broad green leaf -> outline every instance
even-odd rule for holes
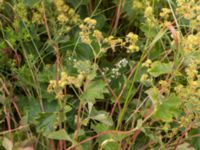
[[[96,28],[98,29],[102,29],[104,26],[106,22],[106,17],[102,14],[96,16],[93,18],[97,21]]]
[[[88,102],[92,102],[94,103],[96,99],[103,99],[104,97],[104,93],[108,93],[108,91],[106,87],[104,82],[101,80],[96,80],[98,81],[93,81],[88,84],[84,92],[81,97],[84,101]]]
[[[110,138],[105,140],[101,143],[100,148],[100,149],[109,150],[119,150],[120,148],[119,142],[113,139],[114,138]]]
[[[79,60],[83,59],[92,60],[94,57],[92,49],[87,45],[83,43],[79,43],[77,46],[76,51],[77,57]]]
[[[64,112],[66,113],[71,111],[72,109],[72,107],[68,105],[64,106]]]
[[[71,138],[70,137],[64,129],[60,129],[60,130],[52,132],[50,134],[49,133],[47,137],[51,139],[60,140],[64,140],[71,141]]]
[[[161,101],[158,105],[157,109],[154,115],[152,116],[158,119],[162,119],[160,120],[167,122],[173,121],[172,120],[173,117],[177,117],[180,112],[179,107],[181,103],[180,99],[174,94],[171,94],[168,98],[162,99],[161,100]]]
[[[146,91],[146,92],[154,104],[155,109],[154,110],[154,114],[155,115],[151,116],[157,119],[161,119],[163,121],[168,122],[172,121],[172,118],[178,116],[180,112],[179,107],[181,103],[180,99],[173,93],[169,96],[165,98],[163,95],[161,95],[157,88],[152,88]]]
[[[111,127],[106,125],[102,123],[99,123],[94,125],[93,123],[92,128],[93,130],[98,133],[108,130],[112,129],[111,128]]]
[[[127,135],[117,134],[107,134],[103,135],[97,139],[102,148],[106,150],[118,150],[119,148],[118,142],[119,144],[121,140],[122,141],[126,136],[127,138]],[[106,131],[110,129],[109,126],[106,125],[101,123],[99,123],[95,125],[92,125],[92,129],[93,128],[95,132],[100,133]]]
[[[190,142],[193,147],[198,150],[200,149],[200,141],[199,143],[200,139],[200,136],[196,136],[198,137],[194,137],[190,140],[192,141]],[[192,129],[189,134],[189,136],[200,134],[200,127],[196,128],[198,129]]]
[[[112,118],[111,118],[107,112],[103,111],[98,111],[96,115],[95,116],[91,116],[92,119],[97,120],[103,123],[108,126],[112,126],[113,124]]]
[[[147,38],[153,38],[157,35],[157,31],[156,28],[152,27],[154,28],[148,26],[150,25],[147,24],[143,24],[140,28],[144,33]]]
[[[156,61],[152,63],[151,67],[148,71],[152,76],[157,77],[161,75],[171,73],[173,69],[173,64],[172,62],[166,63],[161,63],[160,61]]]
[[[154,46],[149,52],[149,59],[154,60],[158,59],[159,61],[160,57],[160,56],[163,51],[161,42],[157,42]]]
[[[55,128],[58,124],[58,114],[56,113],[40,113],[38,118],[36,119],[37,121],[37,132],[41,132],[45,135],[50,133],[50,132],[54,131]]]

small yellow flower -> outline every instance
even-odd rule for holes
[[[133,1],[133,3],[132,8],[135,9],[139,9],[143,8],[143,4],[139,1]]]
[[[149,59],[148,59],[141,65],[144,67],[145,67],[149,68],[152,63],[153,62]]]
[[[93,36],[97,39],[98,42],[100,42],[104,39],[103,38],[102,32],[101,32],[98,30],[94,30]]]
[[[57,17],[57,18],[60,23],[64,23],[68,21],[68,19],[63,13],[61,14]]]
[[[166,8],[162,8],[162,11],[159,15],[164,18],[166,19],[169,18],[169,14],[171,13],[170,9]]]
[[[141,76],[141,80],[140,78],[141,83],[144,83],[148,78],[149,77],[148,74],[144,74]]]
[[[152,17],[153,13],[153,8],[150,6],[146,7],[146,8],[144,13],[146,18]]]
[[[135,43],[138,41],[138,35],[135,34],[131,32],[126,36],[126,42]]]
[[[178,85],[174,88],[174,89],[176,93],[180,93],[184,87],[184,86],[180,84]]]
[[[137,51],[139,51],[139,47],[135,45],[129,45],[127,49],[127,53],[139,52]]]
[[[56,94],[56,97],[54,97],[58,100],[63,100],[65,95],[63,93],[61,89],[60,92],[59,90]]]
[[[84,22],[89,25],[92,26],[96,26],[96,20],[94,19],[92,19],[88,17],[84,19]]]

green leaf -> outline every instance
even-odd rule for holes
[[[54,131],[55,128],[58,124],[58,119],[57,121],[58,115],[57,113],[40,113],[38,118],[36,119],[37,121],[37,132],[41,132],[45,135],[50,133],[50,132]]]
[[[161,42],[157,42],[157,44],[156,42],[154,46],[149,53],[149,59],[154,60],[158,59],[159,61],[160,57],[160,56],[163,51]]]
[[[156,28],[152,27],[148,27],[150,26],[147,24],[143,24],[140,28],[144,33],[147,38],[153,38],[157,35],[157,31]]]
[[[126,136],[127,138],[127,135],[121,134],[107,134],[103,135],[97,139],[98,143],[100,144],[102,149],[109,150],[118,150],[120,145],[119,144]],[[104,124],[99,123],[95,125],[93,123],[92,128],[95,132],[100,133],[108,130],[111,129],[110,127]]]
[[[67,106],[64,106],[64,112],[66,113],[71,111],[72,109],[73,108],[69,105],[65,105]]]
[[[166,63],[161,63],[160,61],[156,61],[152,63],[151,67],[148,71],[152,76],[157,77],[161,75],[171,73],[173,69],[173,64],[172,62]]]
[[[113,124],[112,118],[111,118],[107,112],[103,111],[98,111],[96,115],[95,116],[91,116],[92,119],[97,120],[103,123],[108,126],[112,126]]]
[[[56,131],[50,133],[50,135],[49,133],[47,137],[51,139],[58,140],[64,140],[71,141],[71,138],[70,137],[64,129],[63,129]]]
[[[89,102],[95,102],[96,99],[104,99],[104,93],[108,93],[108,91],[106,87],[104,82],[101,80],[96,80],[98,81],[93,81],[88,84],[84,92],[81,97],[84,101]]]
[[[193,147],[198,150],[199,148],[200,150],[200,141],[199,143],[200,139],[200,136],[195,136],[197,137],[193,137],[191,140],[191,142],[190,142]],[[189,134],[189,136],[196,135],[200,134],[200,127],[196,128],[198,129],[192,129]]]
[[[104,140],[101,144],[101,148],[99,149],[110,150],[119,150],[120,148],[119,142],[114,140],[112,137],[111,138]]]
[[[154,115],[152,116],[158,119],[162,119],[160,120],[167,122],[173,121],[172,120],[173,117],[177,117],[180,112],[179,107],[181,105],[181,101],[180,100],[175,94],[171,94],[168,98],[163,99],[161,103],[159,103],[156,111]]]
[[[77,58],[77,59],[82,60],[80,59],[85,59],[92,60],[94,57],[92,49],[87,45],[83,43],[79,43],[77,46],[76,50]]]
[[[97,22],[96,27],[98,29],[102,29],[104,26],[106,22],[106,17],[102,14],[98,15],[93,18],[96,19]]]
[[[111,128],[111,127],[106,125],[102,123],[99,123],[94,125],[93,123],[92,128],[93,130],[98,133],[108,130],[112,129]],[[108,135],[104,135],[102,136],[106,136]]]

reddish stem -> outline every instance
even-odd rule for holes
[[[8,131],[11,131],[11,124],[10,119],[10,115],[6,108],[7,107],[4,107],[4,111],[7,124],[8,128]]]
[[[117,104],[120,111],[121,111],[121,106],[120,103],[116,94],[116,95],[110,86],[108,81],[106,78],[103,74],[102,70],[99,68],[100,73],[101,71],[104,81],[106,83],[109,90],[115,99],[115,101]],[[110,115],[111,115],[111,114]],[[111,117],[112,117],[112,116]]]
[[[113,28],[112,29],[111,34],[115,32],[119,23],[119,21],[121,14],[122,4],[122,0],[119,0],[119,3],[117,7],[116,8],[115,14],[113,20],[112,19],[112,24]]]
[[[55,150],[55,145],[54,140],[50,140],[51,150]]]
[[[187,128],[183,131],[181,135],[177,140],[176,145],[175,145],[173,150],[176,150],[179,144],[188,131],[191,129],[192,125],[192,123],[187,127],[189,128]]]
[[[83,144],[94,139],[99,137],[103,135],[110,134],[126,134],[124,135],[128,134],[126,135],[131,134],[134,132],[135,132],[136,129],[134,127],[132,130],[126,131],[121,131],[111,130],[105,131],[95,135],[84,140],[75,145],[73,145],[65,150],[71,150],[78,146],[79,145]]]
[[[13,102],[13,106],[14,106],[19,117],[21,120],[22,117],[18,107],[16,103],[16,97],[14,95],[13,99],[12,104]]]
[[[63,150],[63,141],[61,140],[59,140],[59,150]]]

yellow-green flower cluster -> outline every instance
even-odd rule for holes
[[[140,82],[146,86],[148,87],[153,85],[153,78],[147,73],[146,73],[142,75],[140,79]]]
[[[47,90],[50,94],[52,92],[57,88],[57,84],[56,80],[50,80],[49,83]]]
[[[18,30],[18,29],[20,25],[20,20],[24,20],[22,21],[26,23],[26,25],[28,25],[31,23],[28,21],[27,14],[28,14],[27,9],[24,3],[22,2],[21,2],[17,3],[17,4],[13,6],[13,9],[15,13],[14,20],[12,24],[15,29]]]
[[[145,85],[148,86],[154,85],[153,84],[153,80],[152,76],[148,73],[146,73],[142,75],[140,79],[140,82]],[[144,67],[148,69],[150,68],[152,63],[151,59],[147,59],[143,64],[142,62],[142,67]]]
[[[157,22],[158,22],[154,15],[153,8],[151,6],[147,6],[144,13],[144,16],[146,19],[147,24],[151,27],[156,27],[157,26]]]
[[[128,42],[127,53],[129,53],[138,52],[139,50],[139,48],[136,44],[138,40],[138,35],[135,34],[131,32],[127,35],[126,34],[126,39],[125,40],[127,44]]]
[[[140,79],[141,83],[144,83],[146,81],[148,81],[146,80],[150,77],[149,76],[148,74],[143,74]]]
[[[136,44],[138,40],[138,35],[135,34],[131,32],[127,35],[125,40],[121,39],[122,38],[117,38],[111,35],[105,38],[104,37],[101,31],[97,30],[95,30],[96,22],[97,21],[88,17],[86,18],[85,18],[83,22],[79,27],[81,30],[79,34],[82,42],[86,44],[91,45],[91,35],[96,38],[97,42],[98,42],[102,52],[106,52],[109,48],[112,48],[113,52],[115,52],[117,46],[124,47],[126,48],[128,53],[138,52],[139,51],[139,47]]]
[[[102,32],[98,30],[94,30],[93,35],[100,44],[102,42],[104,38]]]
[[[187,78],[187,85],[178,84],[180,85],[178,85],[174,88],[176,92],[179,97],[183,102],[185,105],[185,107],[184,107],[188,113],[198,113],[196,114],[200,115],[200,80],[200,75],[198,71],[198,70],[200,66],[200,62],[198,61],[194,61],[189,64],[185,70]]]
[[[81,32],[79,34],[82,42],[86,44],[89,44],[90,46],[91,42],[89,35],[93,32],[93,31],[96,25],[96,20],[94,19],[92,19],[88,17],[86,18],[85,18],[83,22],[79,27],[81,30]]]
[[[193,0],[188,1],[182,0],[177,0],[177,4],[178,6],[176,10],[177,14],[180,15],[189,20],[193,18],[194,18],[195,14],[193,8],[194,10],[195,1]]]
[[[180,119],[180,123],[181,127],[186,127],[184,128],[188,127],[189,123],[190,125],[191,123],[195,117],[194,114],[189,114],[189,115],[185,117],[186,116],[181,117]]]
[[[43,15],[44,11],[42,6],[41,8],[41,3],[39,3],[34,7],[34,11],[32,15],[32,23],[34,23],[39,24],[37,25],[43,24]]]
[[[186,69],[185,70],[185,71],[187,75],[187,77],[189,81],[194,80],[197,76],[198,75],[197,64],[193,62],[191,63],[190,63]]]
[[[152,63],[151,59],[147,59],[143,64],[142,62],[142,66],[145,67],[149,68]]]
[[[108,44],[112,49],[114,53],[116,50],[115,48],[119,45],[122,47],[125,46],[126,43],[120,38],[115,38],[115,37],[111,35],[111,36],[108,37],[103,40],[103,43],[106,44]]]
[[[80,18],[78,14],[76,14],[75,10],[71,8],[66,4],[65,4],[64,0],[54,0],[54,3],[58,12],[57,20],[60,25],[68,25],[65,27],[66,31],[67,32],[71,30],[71,26],[77,24],[79,21],[80,23]]]
[[[27,21],[27,10],[24,3],[22,2],[17,3],[16,5],[14,5],[13,9],[14,9],[18,16],[19,18],[20,16],[20,19],[24,20],[22,21]]]
[[[191,27],[200,30],[197,28],[200,28],[200,4],[199,0],[198,2],[194,0],[177,0],[177,4],[178,6],[176,10],[176,13],[180,16],[185,18],[186,19],[190,21],[190,23]]]
[[[198,33],[194,35],[195,34],[191,34],[189,35],[184,39],[183,38],[183,42],[184,46],[183,45],[184,49],[183,47],[184,52],[186,55],[190,53],[195,51],[200,50],[200,45],[199,47],[200,39],[200,32],[198,32]]]
[[[166,20],[170,17],[170,14],[171,12],[169,8],[162,8],[162,10],[159,15],[161,15],[159,16]]]
[[[50,82],[48,86],[47,90],[49,93],[54,92],[56,92],[56,99],[60,100],[65,97],[64,96],[64,95],[62,91],[65,87],[65,86],[70,85],[72,85],[76,87],[76,88],[80,88],[83,83],[83,81],[85,77],[82,73],[78,74],[75,78],[75,76],[71,76],[66,72],[61,72],[61,77],[59,81],[54,80],[50,80]]]
[[[170,91],[170,86],[169,82],[168,82],[165,80],[161,80],[160,79],[159,84],[161,87],[161,92],[164,93],[169,93]]]
[[[135,9],[140,9],[144,8],[144,4],[139,0],[138,2],[138,0],[134,0],[132,4],[132,8]]]
[[[77,77],[71,76],[69,76],[66,72],[62,72],[61,74],[61,78],[59,82],[59,85],[62,89],[63,88],[67,85],[73,85],[77,88],[80,88],[82,84],[85,77],[82,73],[78,74]]]

